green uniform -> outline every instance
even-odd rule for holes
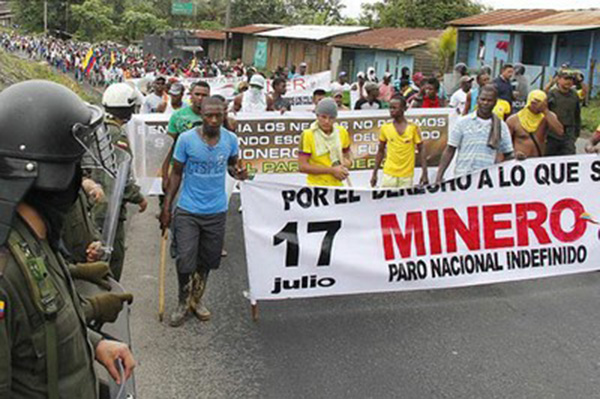
[[[130,179],[127,184],[124,191],[123,202],[121,207],[113,249],[110,260],[110,268],[115,279],[119,282],[122,271],[125,254],[125,222],[127,218],[126,203],[139,204],[144,201],[144,197],[140,191],[140,187]],[[123,128],[113,120],[107,119],[106,124],[112,143],[132,155],[128,140]],[[102,228],[106,217],[107,207],[107,202],[105,201],[94,205],[92,212],[96,225]],[[102,171],[95,171],[92,175],[93,180],[102,185],[105,189],[111,185],[111,180],[107,174]]]
[[[94,349],[101,340],[101,336],[86,327],[80,301],[68,272],[65,261],[51,249],[47,241],[38,239],[21,219],[17,217],[6,245],[0,248],[0,398],[23,399],[56,397],[65,398],[98,398],[97,378],[93,369]]]
[[[70,261],[74,263],[85,263],[87,256],[86,251],[88,247],[92,242],[101,240],[100,235],[89,213],[91,205],[85,192],[81,189],[77,200],[65,218],[63,228],[61,233],[61,237],[66,248],[69,252],[71,256]]]

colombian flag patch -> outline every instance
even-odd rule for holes
[[[6,305],[4,301],[0,300],[0,320],[4,319],[5,315],[5,305]]]

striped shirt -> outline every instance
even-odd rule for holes
[[[477,170],[492,166],[495,162],[497,152],[487,145],[491,128],[492,118],[485,120],[478,117],[476,113],[472,113],[459,120],[451,131],[448,140],[448,145],[456,148],[458,153],[456,161],[455,176],[459,176],[471,173]],[[499,152],[505,154],[513,151],[513,147],[511,138],[507,124],[501,121],[501,136]]]

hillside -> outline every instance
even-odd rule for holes
[[[68,87],[76,93],[86,101],[92,103],[99,103],[101,99],[100,94],[91,89],[87,90],[66,75],[57,72],[48,66],[38,62],[28,61],[9,54],[0,49],[0,91],[13,84],[21,81],[33,79],[43,79],[53,81]]]

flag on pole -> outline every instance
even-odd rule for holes
[[[85,73],[88,77],[96,61],[95,53],[93,49],[94,48],[90,48],[84,60],[83,67]]]
[[[111,53],[111,59],[110,64],[111,68],[115,63],[116,61],[115,57],[115,54],[112,50]]]

